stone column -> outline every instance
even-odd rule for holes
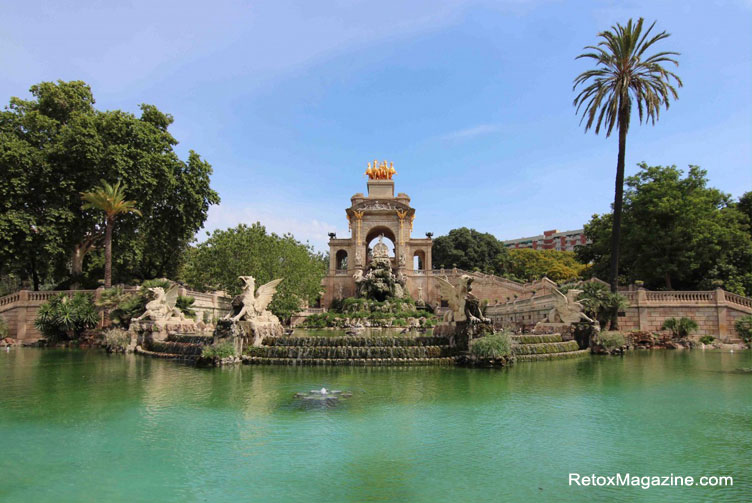
[[[717,321],[717,326],[719,338],[723,340],[728,337],[727,310],[724,290],[720,288],[716,288],[714,292],[714,298],[716,307]]]
[[[647,301],[646,290],[641,287],[637,289],[637,294],[635,297],[636,303],[635,307],[637,308],[638,314],[638,330],[643,331],[648,330],[649,324],[648,320],[647,307],[646,305]]]
[[[29,294],[28,290],[21,290],[19,293],[18,307],[17,312],[17,328],[16,339],[20,341],[26,339],[27,327],[27,313],[29,301]]]

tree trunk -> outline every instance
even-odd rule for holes
[[[617,293],[620,247],[622,210],[623,202],[623,191],[625,164],[625,150],[628,125],[627,120],[622,114],[629,113],[622,110],[619,115],[619,139],[617,169],[615,185],[611,251],[610,274],[609,281],[612,292]]]
[[[83,274],[83,262],[86,255],[94,248],[95,248],[96,234],[91,234],[80,243],[76,244],[71,255],[71,289],[78,289],[80,285],[79,282]]]
[[[105,237],[105,269],[104,288],[110,288],[112,284],[112,230],[114,222],[113,219],[108,217],[106,222]]]
[[[671,282],[671,277],[669,272],[666,272],[665,275],[665,285],[668,291],[669,290],[673,290]]]

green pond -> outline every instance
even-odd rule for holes
[[[752,375],[735,370],[752,367],[752,352],[654,351],[620,357],[586,357],[574,360],[522,363],[504,371],[445,368],[343,368],[243,367],[199,370],[179,363],[133,355],[107,355],[99,351],[18,349],[0,353],[0,502],[284,502],[647,501],[752,501]],[[608,475],[625,472],[632,475],[733,476],[733,487],[569,487],[569,473]],[[308,406],[293,398],[294,393],[324,387],[351,391],[353,395],[332,407]]]

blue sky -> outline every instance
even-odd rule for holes
[[[678,73],[684,82],[679,98],[654,126],[633,123],[627,142],[627,175],[636,172],[635,163],[699,165],[707,170],[711,184],[737,197],[752,187],[752,0],[621,1],[331,1],[205,2],[189,1],[9,1],[1,5],[0,98],[27,97],[30,85],[45,80],[84,80],[92,86],[99,108],[138,111],[138,103],[151,103],[176,117],[172,129],[182,158],[193,148],[214,166],[213,184],[223,202],[209,212],[208,230],[259,220],[276,233],[290,232],[324,250],[328,231],[348,235],[344,211],[352,194],[365,191],[364,170],[369,159],[386,159],[395,162],[397,191],[409,193],[417,210],[414,235],[441,234],[465,225],[507,239],[538,234],[546,229],[568,230],[581,227],[593,214],[608,211],[612,200],[617,148],[616,139],[584,132],[572,106],[572,79],[589,65],[574,59],[584,46],[595,42],[598,31],[640,15],[673,35],[658,47],[681,52]]]

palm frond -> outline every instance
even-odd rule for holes
[[[580,124],[585,124],[585,132],[594,127],[596,134],[603,128],[609,137],[615,126],[628,128],[632,105],[635,105],[640,123],[649,121],[653,124],[659,119],[661,107],[669,108],[671,99],[678,99],[678,93],[672,82],[678,87],[684,86],[681,79],[674,73],[663,67],[667,64],[679,65],[675,58],[679,53],[672,51],[663,51],[647,56],[645,52],[656,43],[670,36],[667,32],[653,33],[655,22],[643,31],[644,18],[639,18],[636,23],[631,19],[624,25],[616,24],[609,30],[597,34],[600,39],[597,45],[584,46],[584,52],[574,59],[592,59],[596,67],[580,74],[574,79],[573,90],[580,90],[573,102],[577,115],[581,115]]]

